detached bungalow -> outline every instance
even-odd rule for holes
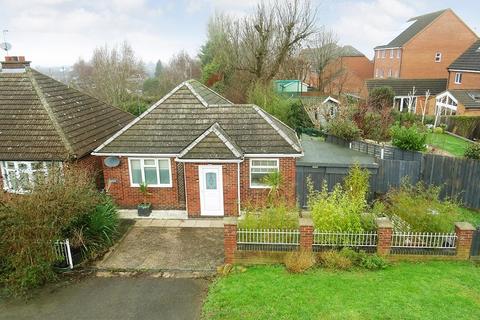
[[[291,204],[295,204],[295,160],[302,155],[301,143],[293,130],[255,105],[236,105],[193,79],[182,83],[95,150],[93,154],[103,158],[105,182],[109,185],[109,192],[122,207],[136,207],[143,199],[139,186],[146,182],[150,194],[148,199],[155,209],[165,209],[186,210],[189,217],[206,216],[237,216],[243,206],[264,202],[269,191],[262,178],[272,171],[280,171],[284,178],[283,194]]]
[[[2,64],[0,76],[0,183],[5,191],[20,193],[28,191],[38,174],[47,174],[51,167],[62,163],[75,161],[91,169],[99,169],[98,159],[90,155],[93,150],[134,118],[129,114],[69,87],[30,68],[30,62],[23,57],[9,56]]]

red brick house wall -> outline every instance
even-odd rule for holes
[[[385,54],[384,58],[380,53],[380,58],[377,53],[383,50],[375,51],[374,64],[372,75],[372,78],[396,78],[400,77],[400,70],[402,55],[401,48],[395,48],[397,49],[385,49]],[[383,73],[383,77],[380,77],[380,71],[384,72]],[[391,51],[393,50],[393,57],[391,57]],[[398,50],[400,50],[400,58],[398,55]],[[389,76],[389,70],[391,70],[391,76]]]
[[[448,86],[448,90],[463,89],[474,89],[479,90],[480,88],[480,73],[468,72],[459,72],[463,75],[462,76],[461,84],[455,84],[455,76],[457,72],[453,71],[449,71]]]
[[[114,168],[109,168],[103,165],[103,170],[105,185],[105,187],[115,200],[118,205],[125,208],[136,208],[138,204],[143,201],[143,197],[138,187],[132,187],[130,182],[128,162],[128,157],[120,157],[120,165]],[[173,157],[170,160],[171,165],[172,187],[150,187],[149,190],[150,195],[147,200],[152,204],[153,209],[184,209],[184,205],[179,202],[178,192],[176,163]],[[104,157],[102,157],[102,165]]]

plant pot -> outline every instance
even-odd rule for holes
[[[152,211],[152,206],[149,202],[148,204],[139,204],[137,208],[138,210],[138,216],[146,216],[146,217],[150,216],[150,215]]]

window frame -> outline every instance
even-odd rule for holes
[[[151,160],[155,161],[157,178],[158,178],[158,184],[148,184],[147,187],[158,188],[165,188],[172,187],[173,184],[172,179],[172,175],[171,158],[156,158],[154,157],[150,158],[128,157],[128,166],[130,185],[132,187],[139,187],[141,185],[133,182],[132,167],[131,160],[140,160],[140,166],[142,182],[145,182],[145,160]],[[166,160],[168,161],[169,177],[169,183],[167,184],[163,183],[163,185],[160,180],[160,165],[159,161]],[[152,168],[154,165],[147,165],[146,167]]]
[[[401,57],[401,49],[399,49],[401,48],[397,49],[397,59],[400,59]]]
[[[381,56],[383,60],[386,56],[386,50],[382,50],[381,52]]]
[[[270,189],[270,187],[266,185],[258,185],[256,186],[252,185],[252,170],[253,166],[252,165],[253,161],[274,161],[276,162],[276,166],[275,166],[278,172],[280,171],[280,166],[279,159],[277,158],[252,158],[250,159],[249,160],[249,187],[252,189]],[[263,166],[254,166],[258,168]],[[267,168],[271,168],[273,167],[269,167]]]
[[[393,59],[394,57],[394,49],[390,49],[390,59]]]
[[[457,84],[461,84],[462,82],[462,73],[460,72],[456,72],[455,75],[454,83]]]
[[[435,53],[435,57],[434,59],[435,63],[440,63],[442,59],[442,53],[438,51]]]
[[[392,76],[392,69],[390,68],[388,72],[388,77],[391,78]]]
[[[33,185],[36,173],[41,172],[46,176],[49,172],[49,168],[48,163],[53,164],[57,164],[58,162],[60,168],[62,168],[62,162],[56,161],[32,161],[10,160],[4,160],[0,162],[1,175],[3,182],[3,189],[8,192],[12,193],[23,194],[27,193],[31,190],[20,188],[14,189],[12,183],[11,178],[13,174],[17,179],[20,179],[20,175],[19,164],[24,164],[28,167],[21,173],[26,173],[30,184]],[[38,169],[33,168],[33,164],[37,163],[41,163],[42,168]],[[14,167],[13,169],[8,169],[8,163],[13,163]]]

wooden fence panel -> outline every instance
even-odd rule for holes
[[[379,166],[378,173],[376,177],[375,186],[370,186],[374,189],[373,191],[377,193],[385,193],[392,187],[398,187],[401,183],[403,179],[408,178],[411,183],[417,183],[420,179],[421,163],[417,161],[391,160],[387,160],[377,159]]]

